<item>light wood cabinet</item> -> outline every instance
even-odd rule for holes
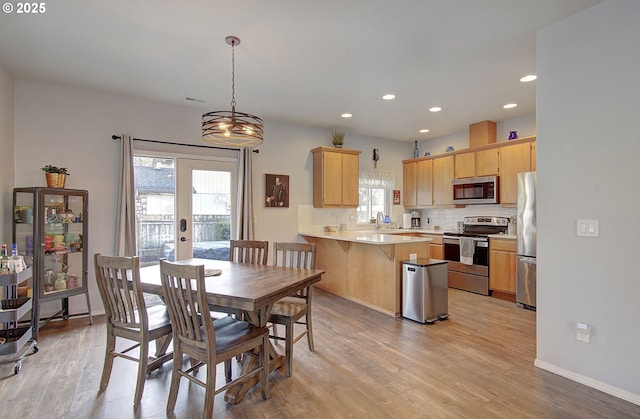
[[[532,164],[531,155],[532,150],[531,141],[519,144],[504,146],[499,149],[500,179],[500,204],[515,204],[517,199],[517,173],[532,171],[531,164]]]
[[[454,155],[441,157],[432,159],[433,165],[433,205],[452,205],[452,181],[454,178]]]
[[[433,169],[432,160],[424,159],[404,162],[403,167],[403,180],[404,196],[403,203],[406,208],[410,208],[430,206],[433,204],[432,179]]]
[[[535,171],[537,170],[536,166],[536,142],[532,142],[531,145],[531,171]]]
[[[498,175],[499,169],[498,148],[492,148],[490,149],[466,152],[455,155],[455,178],[458,179],[483,176]]]
[[[412,161],[410,162],[405,162],[403,165],[403,195],[404,193],[403,203],[406,208],[412,208],[417,206],[417,186],[416,182],[417,176],[417,161]]]
[[[418,207],[431,206],[433,203],[433,160],[419,160],[417,163],[417,175],[416,182],[417,204]]]
[[[319,147],[312,150],[313,156],[313,193],[314,207],[318,208],[335,207],[357,207],[359,203],[359,157],[360,151],[326,147]]]
[[[429,244],[429,255],[430,259],[435,259],[444,260],[444,254],[443,235],[439,234],[422,234],[423,237],[429,237],[433,240]]]
[[[490,273],[489,284],[489,288],[494,291],[515,295],[516,291],[516,241],[507,239],[498,239],[490,238],[489,273]]]

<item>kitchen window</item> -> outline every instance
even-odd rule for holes
[[[380,171],[360,170],[359,175],[359,205],[357,209],[357,223],[369,223],[370,218],[375,218],[378,212],[382,212],[384,215],[388,215],[392,218],[391,210],[393,199],[393,190],[395,186],[394,174],[390,172]]]

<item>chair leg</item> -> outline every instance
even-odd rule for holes
[[[312,352],[314,351],[314,345],[312,327],[312,319],[310,307],[309,307],[305,317],[307,318],[305,320],[307,332],[307,338],[309,350]]]
[[[178,374],[178,370],[182,368],[183,359],[183,355],[179,346],[175,344],[175,338],[174,341],[174,348],[173,350],[174,354],[170,390],[168,397],[166,413],[173,412],[177,399],[180,383],[181,376]]]
[[[285,329],[285,335],[286,333],[285,342],[285,356],[286,376],[289,377],[292,375],[292,366],[293,344],[294,323],[290,317],[286,322]]]
[[[208,362],[207,365],[205,396],[204,406],[202,418],[205,419],[212,419],[214,410],[215,391],[216,377],[216,367],[215,362]]]
[[[135,393],[134,402],[134,406],[140,403],[144,389],[145,379],[146,379],[148,359],[149,355],[148,353],[149,347],[148,342],[143,341],[140,343],[139,350],[138,373]]]
[[[232,379],[232,369],[231,360],[229,359],[224,361],[225,371],[225,378],[227,383],[231,381]]]
[[[101,392],[105,390],[108,384],[113,365],[114,360],[115,356],[113,353],[115,349],[116,338],[113,334],[109,326],[107,326],[107,339],[105,352],[105,356],[99,390]]]
[[[268,333],[264,338],[261,346],[259,354],[260,358],[260,363],[263,368],[261,372],[260,379],[262,396],[265,400],[270,397],[268,385],[269,375],[269,350],[268,352],[269,344],[269,338]]]

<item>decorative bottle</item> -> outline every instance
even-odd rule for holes
[[[414,158],[418,158],[419,157],[418,142],[416,139],[414,142],[414,147],[413,156]]]

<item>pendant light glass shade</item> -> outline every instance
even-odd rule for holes
[[[232,46],[232,94],[231,111],[215,111],[206,113],[202,115],[202,139],[210,144],[232,147],[248,147],[260,145],[263,141],[263,120],[257,116],[235,111],[235,46],[240,44],[240,39],[233,36],[229,36],[224,39],[228,44]]]

